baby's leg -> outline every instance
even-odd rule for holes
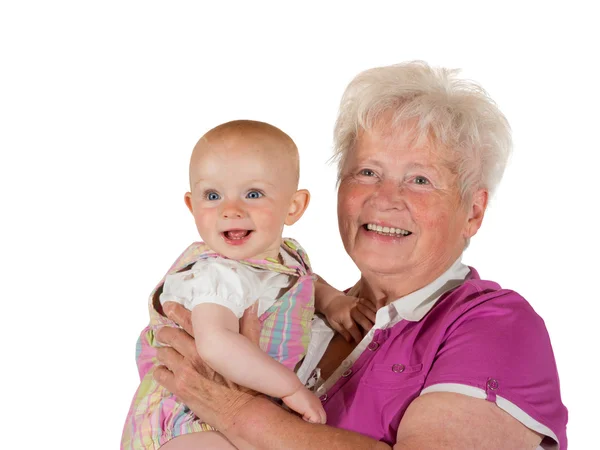
[[[206,449],[225,450],[236,450],[236,447],[231,444],[222,434],[216,431],[207,431],[205,432],[199,432],[181,435],[167,442],[167,443],[160,447],[160,450],[202,450]]]

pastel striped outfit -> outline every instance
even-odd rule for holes
[[[159,299],[165,279],[169,275],[186,270],[200,259],[223,258],[207,248],[206,244],[198,242],[188,247],[176,261],[150,295],[149,302],[150,323],[142,332],[136,345],[136,360],[141,381],[133,400],[125,423],[120,449],[156,449],[177,436],[189,433],[213,430],[211,426],[203,422],[169,392],[157,383],[153,377],[153,371],[159,364],[156,357],[156,349],[159,345],[155,339],[155,332],[164,326],[178,326],[163,315]],[[276,262],[251,260],[238,262],[257,269],[273,271],[286,274],[295,279],[292,286],[263,313],[258,316],[261,323],[260,346],[262,350],[287,367],[293,370],[306,353],[310,337],[310,324],[314,314],[314,288],[315,276],[312,272],[307,255],[296,241],[285,238],[280,252],[287,252],[298,264],[285,266]]]

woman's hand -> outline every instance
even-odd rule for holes
[[[217,373],[201,360],[196,349],[191,322],[191,313],[178,303],[166,302],[163,309],[167,317],[180,325],[184,329],[165,327],[157,331],[156,339],[169,347],[157,348],[157,358],[163,365],[155,369],[154,376],[155,380],[175,395],[203,420],[223,432],[233,423],[238,413],[260,394],[230,382]],[[260,327],[255,306],[247,310],[240,323],[240,332],[258,346]]]

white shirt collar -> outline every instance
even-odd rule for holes
[[[379,309],[376,315],[375,329],[386,328],[393,325],[402,319],[415,322],[420,321],[431,309],[442,295],[446,292],[458,286],[463,283],[470,270],[466,265],[462,264],[460,256],[446,272],[431,283],[424,287],[392,302],[386,306]]]

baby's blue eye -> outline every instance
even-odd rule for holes
[[[426,185],[429,184],[429,180],[426,178],[422,176],[416,176],[414,180],[416,184],[422,185]]]
[[[253,199],[257,199],[263,196],[264,195],[260,192],[255,190],[251,191],[249,191],[246,197],[246,198]]]
[[[220,195],[215,192],[208,192],[206,195],[207,200],[212,201],[214,201],[220,199]]]

